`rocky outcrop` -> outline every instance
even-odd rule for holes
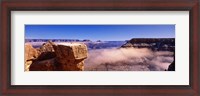
[[[39,51],[42,53],[43,52],[54,52],[53,44],[54,46],[55,44],[53,42],[49,41],[45,43],[40,47]]]
[[[169,71],[175,71],[175,49],[174,52],[174,61],[169,65],[168,70]]]
[[[175,71],[175,61],[174,61],[169,65],[168,70],[169,71]]]
[[[31,44],[25,44],[25,60],[29,60],[36,59],[38,56],[37,50],[34,48],[33,48]]]
[[[133,44],[132,44],[129,42],[128,42],[120,47],[125,48],[133,48],[134,47]]]
[[[31,65],[34,61],[35,60],[36,60],[39,55],[36,49],[31,46],[33,45],[29,44],[25,44],[25,71],[29,71],[30,64]]]
[[[45,43],[38,49],[39,58],[38,56],[37,60],[39,61],[48,59],[55,58],[56,54],[55,55],[55,51],[53,47],[55,44],[53,42],[49,41]]]
[[[48,41],[48,42],[44,44],[38,49],[37,50],[33,48],[32,49],[36,51],[37,55],[36,57],[35,55],[34,61],[28,63],[30,67],[31,68],[27,67],[27,64],[25,65],[26,69],[31,69],[29,70],[31,71],[79,71],[84,70],[84,59],[88,58],[87,57],[87,47],[85,44],[79,43],[65,43],[55,44],[52,42]],[[24,52],[27,54],[30,54],[28,53]]]
[[[56,46],[54,46],[55,51],[56,55],[56,61],[61,64],[62,68],[62,70],[76,71],[83,70],[84,70],[83,65],[84,65],[84,61],[83,60],[87,58],[87,46],[85,44],[77,43],[66,43],[64,44],[59,44]]]
[[[125,44],[121,47],[124,48],[126,48],[132,46],[135,48],[146,48],[150,49],[154,51],[171,51],[175,50],[175,38],[134,38],[132,39],[127,41],[127,44]]]
[[[31,63],[30,70],[31,71],[52,71],[57,69],[55,65],[56,65],[56,63],[55,58],[53,58],[51,59],[39,61],[35,61],[32,65]]]

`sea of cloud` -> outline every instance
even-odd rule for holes
[[[85,71],[89,71],[93,70],[98,71],[163,71],[167,69],[169,65],[173,62],[174,58],[173,57],[174,52],[164,51],[151,51],[150,49],[144,48],[120,48],[116,49],[102,49],[90,50],[88,56],[88,57],[85,61],[85,66],[84,64],[85,70]]]

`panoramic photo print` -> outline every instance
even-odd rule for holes
[[[25,25],[25,40],[24,51],[25,57],[24,70],[25,72],[32,71],[175,71],[175,25],[116,25],[111,25]]]

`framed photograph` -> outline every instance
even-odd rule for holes
[[[70,95],[123,95],[146,96],[163,96],[167,95],[174,96],[199,96],[199,74],[200,70],[199,63],[199,22],[199,0],[146,0],[81,0],[30,0],[26,1],[22,0],[1,1],[1,52],[1,95],[32,95],[36,96],[59,95],[63,96]]]

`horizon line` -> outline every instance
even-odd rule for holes
[[[97,40],[83,39],[62,39],[64,38],[60,39],[56,38],[57,39],[52,39],[48,38],[48,39],[43,38],[39,40],[86,40],[95,41],[99,41]],[[128,40],[135,39],[175,39],[175,37],[167,37],[159,38],[161,37],[157,38],[136,38],[126,39]],[[123,41],[123,40],[99,40],[102,41]],[[27,40],[34,39],[32,38],[26,38],[28,39],[24,39]],[[36,39],[40,39],[38,38],[33,38]],[[126,41],[125,39],[124,42],[125,41]]]

